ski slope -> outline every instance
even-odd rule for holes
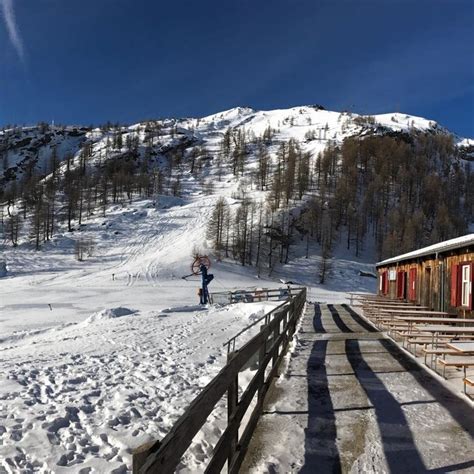
[[[224,181],[214,194],[206,195],[191,186],[183,198],[160,197],[157,201],[137,201],[129,205],[110,208],[105,219],[94,215],[79,232],[60,234],[39,253],[22,246],[6,250],[8,277],[0,279],[0,472],[88,472],[130,472],[132,449],[145,442],[163,437],[189,403],[223,366],[226,356],[224,342],[277,303],[241,303],[221,308],[196,306],[199,281],[180,278],[188,273],[194,246],[205,252],[206,222],[219,195],[230,195],[235,188]],[[326,288],[315,285],[317,257],[306,259],[295,254],[295,261],[277,270],[271,277],[257,276],[255,268],[242,267],[230,262],[213,263],[214,280],[210,286],[213,291],[258,287],[272,288],[281,286],[280,278],[308,285],[310,299],[330,302],[345,301],[347,290],[374,291],[374,280],[358,276],[359,269],[370,270],[371,265],[342,258],[335,263],[334,277]],[[222,429],[226,411],[220,406],[186,455],[181,472],[196,472],[211,453],[212,443]],[[80,263],[73,258],[74,239],[79,236],[96,240],[93,256]]]

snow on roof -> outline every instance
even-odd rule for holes
[[[469,245],[474,245],[474,233],[470,234],[445,241],[429,246],[404,254],[388,259],[382,261],[377,263],[376,267],[387,265],[410,259],[428,255],[435,253],[441,253],[446,251],[468,246]]]

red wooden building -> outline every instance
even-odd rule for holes
[[[473,317],[474,313],[473,299],[474,287],[474,234],[469,234],[382,261],[376,264],[379,280],[378,293],[392,298],[396,298],[427,306],[434,310],[447,311]]]

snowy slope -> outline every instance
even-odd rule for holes
[[[32,163],[40,173],[45,175],[51,172],[50,167],[50,161],[54,149],[56,153],[58,161],[62,161],[67,155],[74,155],[86,139],[86,129],[73,127],[25,127],[0,131],[0,186],[13,178],[20,178]]]
[[[231,207],[239,204],[233,197],[243,183],[227,174],[217,181],[215,169],[206,169],[206,178],[214,183],[213,193],[205,194],[204,184],[185,172],[181,197],[162,196],[108,207],[105,218],[96,212],[71,234],[63,228],[37,253],[25,240],[17,247],[4,246],[1,258],[7,261],[8,275],[0,280],[0,472],[78,472],[85,467],[101,472],[128,472],[131,468],[131,450],[141,443],[164,436],[190,401],[226,362],[223,343],[273,304],[241,304],[223,308],[196,308],[198,282],[180,278],[188,273],[194,248],[207,254],[206,225],[218,197],[225,196]],[[346,137],[375,131],[380,126],[396,131],[415,129],[445,133],[431,121],[419,118],[394,114],[375,116],[375,123],[354,120],[358,115],[328,111],[308,106],[285,110],[257,111],[247,108],[237,108],[207,117],[160,121],[163,130],[152,158],[160,163],[168,149],[179,143],[201,144],[214,152],[229,126],[260,135],[269,127],[275,130],[273,154],[279,142],[293,138],[314,155],[333,141],[340,142]],[[357,260],[349,255],[340,241],[334,253],[332,277],[324,287],[317,284],[318,253],[314,251],[306,259],[303,242],[294,246],[289,264],[278,267],[271,276],[257,274],[257,269],[213,260],[211,291],[261,287],[279,287],[281,279],[307,286],[310,300],[331,303],[346,302],[348,291],[375,291],[375,279],[359,276],[359,271],[373,272],[373,253],[370,248]],[[220,433],[225,410],[221,406],[186,457],[183,471],[197,471],[212,449],[210,442]],[[92,144],[90,164],[103,163],[110,132],[96,129],[57,145],[62,160],[68,151],[79,161],[79,142],[86,140]],[[95,241],[93,254],[81,263],[74,258],[74,241],[85,238]],[[120,128],[124,140],[137,133],[143,146],[146,123]],[[18,163],[20,151],[9,152],[9,161]],[[265,196],[252,189],[252,196],[258,203]],[[111,153],[110,160],[126,152],[125,147]],[[52,149],[45,148],[42,167]],[[255,157],[250,157],[248,166],[253,167]],[[313,130],[315,139],[305,138]]]
[[[144,442],[163,437],[187,405],[225,362],[224,342],[259,315],[271,308],[272,304],[240,304],[222,308],[196,308],[198,282],[180,279],[189,272],[192,246],[204,242],[205,221],[216,197],[197,194],[181,199],[162,198],[156,207],[151,201],[134,202],[133,206],[112,208],[106,218],[90,219],[80,234],[94,236],[97,243],[95,255],[81,264],[74,259],[72,249],[74,235],[60,235],[41,253],[19,247],[6,252],[10,276],[1,280],[0,327],[0,465],[11,472],[30,472],[34,470],[61,472],[65,469],[93,468],[100,472],[127,472],[131,467],[131,449]],[[305,262],[306,267],[293,263],[270,278],[256,278],[255,271],[228,263],[215,264],[212,269],[216,277],[211,286],[213,290],[254,287],[278,287],[281,276],[310,284],[310,297],[323,301],[345,301],[345,293],[330,291],[350,289],[342,285],[350,275],[352,283],[359,281],[358,289],[373,290],[373,282],[357,276],[358,268],[371,268],[365,263],[339,262],[343,277],[338,275],[330,287],[322,289],[315,285],[314,259]],[[186,469],[195,472],[210,453],[212,441],[222,429],[225,407],[221,407],[186,457]]]
[[[159,138],[158,159],[161,151],[184,140],[196,144],[200,143],[213,150],[228,128],[240,129],[260,137],[268,126],[275,131],[275,142],[292,139],[299,142],[304,150],[312,153],[314,157],[330,143],[340,144],[347,137],[387,132],[407,132],[420,131],[452,135],[458,147],[466,152],[466,157],[471,157],[474,146],[474,140],[457,136],[433,121],[420,117],[398,113],[390,113],[371,116],[360,115],[350,112],[340,112],[328,111],[319,106],[300,106],[287,109],[259,111],[246,107],[238,107],[202,118],[153,120],[166,132]],[[3,170],[3,179],[0,175],[0,183],[22,176],[29,162],[34,162],[41,172],[46,173],[53,148],[56,149],[59,161],[63,161],[68,154],[74,155],[77,162],[81,145],[86,141],[92,144],[92,163],[104,160],[106,143],[112,139],[113,133],[109,130],[51,126],[46,128],[37,126],[12,129],[0,131],[0,174]],[[142,146],[148,122],[143,122],[119,129],[125,143],[127,137],[138,133]],[[109,155],[113,158],[125,152],[125,146]],[[176,127],[178,137],[172,137],[169,133],[172,127]],[[313,133],[314,139],[305,138],[308,132]]]

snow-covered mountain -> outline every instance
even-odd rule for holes
[[[245,107],[238,107],[201,118],[174,118],[152,121],[153,125],[169,131],[174,127],[175,132],[174,136],[163,134],[154,150],[158,155],[177,145],[188,148],[199,143],[213,150],[227,129],[242,129],[255,136],[262,136],[267,128],[273,129],[275,142],[292,139],[300,143],[305,151],[311,152],[313,156],[325,149],[328,143],[341,144],[346,137],[421,132],[451,135],[457,145],[465,154],[465,158],[472,157],[474,149],[474,139],[459,137],[432,120],[399,113],[392,113],[370,116],[359,115],[355,113],[328,111],[318,105],[266,111],[260,111]],[[19,178],[33,167],[46,176],[50,171],[50,160],[55,149],[58,160],[63,161],[70,155],[77,155],[85,141],[92,144],[92,156],[104,158],[107,140],[111,140],[113,134],[110,129],[90,129],[83,127],[47,125],[43,123],[37,126],[8,128],[0,131],[0,182],[4,184],[15,178]],[[114,127],[114,133],[118,130],[123,136],[123,143],[128,135],[138,133],[141,146],[145,137],[145,131],[151,122],[147,121],[128,126]],[[123,151],[114,149],[106,158],[112,158]]]
[[[347,230],[335,237],[331,255],[324,256],[324,244],[305,230],[303,207],[315,200],[326,212],[328,196],[321,198],[321,187],[307,185],[302,197],[290,198],[288,206],[271,210],[272,179],[264,187],[254,183],[262,164],[261,147],[268,153],[268,167],[281,159],[281,145],[292,140],[301,148],[301,164],[306,155],[313,170],[320,152],[342,144],[346,137],[434,135],[450,137],[449,132],[430,120],[398,114],[369,117],[327,111],[316,105],[283,110],[259,111],[240,107],[202,118],[168,119],[93,129],[39,125],[0,131],[0,169],[4,168],[0,188],[1,237],[0,260],[6,261],[8,271],[0,280],[0,470],[19,472],[130,472],[132,448],[164,436],[193,398],[225,364],[226,352],[223,343],[276,304],[268,302],[217,307],[196,307],[199,278],[186,279],[194,252],[209,253],[212,260],[212,291],[279,287],[288,280],[308,287],[309,301],[346,302],[350,291],[375,291],[375,280],[370,277],[376,253],[370,235],[356,257]],[[262,232],[260,265],[256,260],[257,244],[250,258],[236,264],[224,251],[216,252],[206,230],[222,197],[235,218],[230,225],[238,238],[242,221],[254,223],[253,240]],[[222,406],[213,413],[211,423],[197,438],[182,463],[184,472],[199,472],[212,452],[213,442],[222,431],[227,410]],[[226,135],[233,155],[245,134],[247,145],[244,172],[233,173],[231,158],[221,159]],[[317,273],[324,257],[330,261],[331,273],[323,286]],[[459,147],[468,150],[474,141],[453,137]],[[288,258],[285,263],[284,244],[291,239]],[[259,220],[259,210],[268,211],[267,221]],[[85,255],[78,260],[78,243]]]
[[[245,107],[238,107],[201,118],[171,118],[142,122],[128,126],[107,124],[99,128],[49,125],[42,123],[33,127],[14,127],[0,131],[0,178],[0,212],[11,220],[22,211],[23,219],[27,217],[27,204],[31,197],[29,188],[65,176],[73,170],[88,167],[95,172],[94,178],[88,178],[89,191],[81,194],[94,194],[94,206],[88,205],[87,218],[70,212],[68,228],[86,225],[98,202],[99,193],[106,194],[102,212],[104,213],[110,186],[91,185],[90,181],[99,181],[102,176],[113,173],[126,175],[142,168],[144,186],[151,189],[144,193],[156,202],[157,194],[170,194],[186,203],[191,197],[201,195],[200,213],[206,217],[193,225],[177,228],[177,232],[192,232],[201,239],[194,239],[193,245],[202,246],[206,239],[205,227],[218,197],[223,195],[234,208],[246,194],[262,204],[268,196],[269,185],[258,187],[252,181],[258,171],[258,144],[262,142],[269,155],[270,165],[277,159],[280,145],[292,141],[309,157],[308,174],[313,168],[318,156],[330,147],[340,147],[345,139],[352,137],[363,139],[374,136],[413,136],[417,134],[451,137],[460,152],[458,158],[469,159],[474,148],[474,140],[456,136],[432,120],[398,113],[367,116],[346,112],[327,111],[322,106],[313,105],[266,111],[260,111]],[[247,142],[245,167],[240,174],[230,173],[229,164],[222,164],[223,145],[227,133],[230,147],[238,148],[237,136],[242,136]],[[115,193],[125,193],[121,176],[111,185],[115,188],[113,202],[117,203]],[[6,247],[9,233],[13,244],[14,222],[9,230],[3,225],[3,236]],[[65,183],[58,193],[64,197],[72,185]],[[64,215],[64,200],[55,207]],[[318,189],[309,190],[309,198],[319,193]],[[27,242],[30,234],[24,230],[23,244]],[[125,191],[131,204],[133,191]],[[174,226],[170,225],[163,232],[171,232]],[[52,215],[51,220],[59,220]]]

